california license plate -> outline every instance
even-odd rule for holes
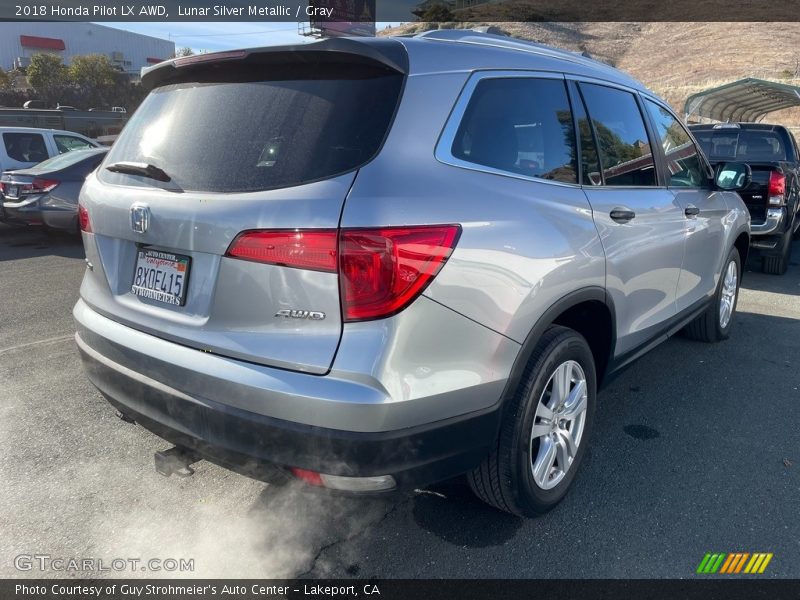
[[[135,295],[171,305],[183,306],[185,302],[186,290],[190,266],[190,257],[149,249],[139,249],[137,259],[131,291]]]

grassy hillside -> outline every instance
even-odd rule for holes
[[[574,51],[588,51],[593,57],[625,70],[670,102],[680,114],[686,97],[700,90],[750,76],[800,85],[800,23],[512,23],[487,23],[479,25],[495,25],[514,37],[530,40]],[[769,121],[781,122],[794,128],[800,128],[800,109],[791,109],[768,117]],[[380,34],[411,33],[431,28],[429,23],[409,23]],[[474,27],[480,23],[449,23],[442,27]]]

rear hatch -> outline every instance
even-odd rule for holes
[[[389,130],[405,78],[404,49],[398,42],[334,40],[314,44],[183,58],[146,73],[143,84],[154,89],[132,117],[96,174],[89,177],[80,197],[92,232],[84,236],[87,256],[94,268],[87,271],[81,292],[83,300],[109,318],[154,335],[209,352],[267,365],[320,374],[330,369],[343,327],[336,269],[289,267],[272,257],[272,265],[259,262],[245,252],[231,252],[232,244],[242,232],[257,230],[278,231],[285,241],[301,235],[310,240],[316,231],[336,231],[345,199],[360,167],[377,155]]]

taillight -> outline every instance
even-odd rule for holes
[[[60,181],[56,180],[39,178],[35,178],[31,184],[33,189],[34,193],[46,193],[51,191],[57,187],[60,183]]]
[[[404,309],[419,295],[437,274],[452,252],[460,233],[460,225],[437,225],[431,226],[328,230],[255,230],[242,232],[232,242],[226,253],[228,257],[281,266],[339,273],[340,297],[344,320],[350,322],[388,317]]]
[[[782,205],[785,201],[785,188],[786,178],[784,174],[775,171],[771,171],[768,186],[768,201],[770,205]]]
[[[337,230],[255,230],[243,232],[236,237],[226,252],[226,256],[270,264],[306,269],[335,272],[337,267]]]
[[[345,321],[358,321],[387,317],[400,311],[413,301],[425,288],[437,274],[451,253],[460,233],[460,227],[456,225],[374,229],[342,230],[340,234],[340,282],[342,310]]]
[[[84,205],[79,203],[78,208],[79,223],[81,231],[92,233],[91,223],[88,212]]]
[[[40,178],[36,177],[31,183],[26,183],[18,185],[18,193],[20,196],[36,194],[48,193],[57,187],[61,182],[57,180]],[[4,183],[4,188],[13,186],[13,181]]]

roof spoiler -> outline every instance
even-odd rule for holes
[[[313,43],[276,46],[203,54],[169,60],[142,70],[142,85],[147,92],[154,88],[176,82],[183,81],[215,69],[224,64],[227,70],[235,65],[283,66],[337,64],[357,65],[362,64],[403,74],[408,74],[408,57],[404,46],[400,42],[390,39],[368,38],[361,40],[342,38],[332,38]]]

